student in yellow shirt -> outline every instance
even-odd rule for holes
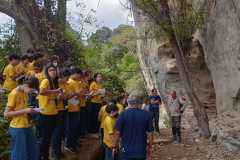
[[[43,67],[41,63],[39,62],[35,62],[34,65],[34,75],[39,81],[40,84],[42,81],[43,80],[46,78],[44,73],[43,72],[43,68],[42,70]]]
[[[102,85],[103,83],[103,79],[101,74],[100,73],[96,73],[98,74],[95,74],[94,79],[95,81],[90,84],[90,94],[91,98],[90,113],[91,118],[89,124],[90,122],[90,132],[93,133],[97,133],[99,130],[100,122],[99,124],[98,118],[98,114],[103,102],[103,97],[105,94],[105,90]]]
[[[70,70],[68,69],[62,69],[61,71],[60,69],[59,82],[59,86],[62,90],[62,93],[59,98],[58,103],[58,113],[56,127],[53,134],[52,145],[52,151],[53,151],[52,155],[54,160],[60,160],[63,156],[63,154],[61,150],[62,142],[62,141],[64,137],[64,129],[67,111],[66,112],[67,100],[70,98],[74,96],[74,95],[71,88],[69,87],[68,80],[71,74]]]
[[[89,93],[89,86],[88,82],[89,78],[89,73],[87,71],[83,71],[82,77],[80,83],[82,90],[83,94],[80,98],[80,137],[83,137],[84,138],[87,133],[87,126],[88,124],[87,117],[88,119],[87,114],[87,101]]]
[[[71,75],[68,84],[72,89],[73,93],[75,94],[75,96],[68,100],[68,109],[66,127],[66,144],[65,149],[72,153],[76,153],[77,151],[78,141],[79,135],[80,117],[79,113],[80,111],[80,98],[82,89],[79,82],[81,79],[82,73],[81,69],[77,68],[73,68],[72,70],[71,68]]]
[[[104,118],[103,126],[104,134],[103,138],[103,142],[105,149],[105,160],[113,160],[112,150],[113,146],[113,142],[114,130],[116,122],[118,115],[118,110],[117,106],[113,103],[109,103],[106,108],[106,111],[107,115],[105,119]]]
[[[46,79],[43,80],[40,85],[40,94],[38,98],[39,100],[39,106],[41,110],[40,113],[41,132],[40,151],[40,160],[47,160],[49,157],[49,152],[50,144],[53,133],[56,126],[56,123],[58,111],[57,107],[58,105],[58,97],[62,92],[62,91],[59,87],[58,79],[57,74],[56,68],[52,65],[48,65],[46,68],[45,73]]]
[[[18,69],[17,69],[19,73],[23,73],[27,76],[34,76],[34,71],[32,67],[33,67],[31,64],[32,59],[30,55],[24,55],[21,57],[21,61],[19,65],[18,64]]]
[[[10,55],[8,59],[9,59],[9,63],[5,68],[3,72],[3,77],[4,81],[3,88],[8,91],[10,91],[15,88],[16,88],[17,84],[17,80],[16,79],[20,76],[17,72],[16,67],[19,63],[20,57],[18,55],[14,54]]]
[[[104,132],[103,127],[103,123],[106,117],[107,117],[107,113],[106,111],[107,105],[103,105],[105,106],[102,106],[100,110],[98,115],[98,119],[100,122],[100,136],[102,142],[103,139],[103,134]],[[124,108],[122,104],[121,106],[121,104],[116,101],[118,100],[113,100],[108,103],[112,103],[116,105],[118,109],[118,112],[119,114],[124,111]]]
[[[33,133],[32,129],[32,125],[29,119],[29,114],[34,114],[38,113],[38,111],[30,107],[28,107],[28,93],[32,90],[32,86],[33,82],[31,82],[31,79],[25,79],[24,77],[19,80],[19,84],[16,88],[12,90],[8,96],[8,100],[6,109],[4,113],[5,117],[11,120],[10,122],[10,126],[11,144],[12,142],[11,149],[11,160],[25,160],[29,159],[34,160],[38,160],[38,149],[36,141],[36,138]]]

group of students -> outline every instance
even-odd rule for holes
[[[80,145],[80,139],[89,133],[97,134],[100,130],[100,138],[105,160],[113,160],[113,152],[116,147],[118,140],[114,139],[114,134],[122,138],[123,150],[125,145],[125,151],[127,156],[132,155],[144,157],[146,153],[142,150],[147,144],[146,133],[150,133],[153,131],[152,122],[155,121],[155,130],[159,132],[158,122],[159,120],[159,107],[161,100],[157,93],[156,89],[152,89],[152,95],[149,97],[151,104],[149,108],[152,114],[145,113],[140,107],[140,100],[131,100],[131,95],[128,99],[128,108],[125,102],[121,101],[121,98],[126,100],[126,97],[122,97],[117,100],[109,100],[105,103],[103,97],[106,97],[106,91],[103,86],[103,77],[100,73],[95,74],[92,80],[89,72],[83,71],[79,68],[71,66],[67,68],[60,67],[58,56],[50,56],[38,53],[33,55],[24,55],[21,57],[15,54],[9,55],[9,63],[5,68],[3,73],[4,77],[3,87],[9,94],[4,116],[10,121],[11,149],[11,160],[48,160],[49,156],[50,146],[54,160],[60,160],[64,155],[62,151],[62,146],[71,153],[76,153]],[[179,124],[173,128],[175,140],[177,140],[179,132]],[[172,119],[174,123],[181,120],[174,115]],[[179,104],[178,100],[172,102],[176,109]],[[120,114],[125,110],[124,114]]]
[[[3,87],[5,91],[9,93],[4,115],[10,122],[11,148],[11,160],[48,160],[50,147],[51,145],[52,155],[54,159],[60,159],[64,156],[62,152],[62,142],[64,142],[65,149],[73,153],[77,152],[79,145],[79,139],[83,137],[88,133],[98,133],[100,124],[98,117],[102,122],[106,116],[105,110],[98,116],[100,109],[103,104],[103,98],[106,92],[103,86],[103,76],[99,73],[94,75],[93,79],[90,83],[90,73],[81,69],[76,67],[62,68],[59,65],[59,61],[57,56],[50,57],[39,53],[33,56],[29,55],[24,55],[21,57],[15,54],[9,55],[9,63],[5,68],[3,72],[4,80]],[[118,103],[119,108],[123,110],[122,106]]]

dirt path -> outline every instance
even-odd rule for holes
[[[153,150],[153,155],[152,159],[155,160],[240,160],[240,155],[235,153],[232,153],[226,150],[226,148],[225,148],[220,145],[211,143],[207,140],[202,140],[194,138],[193,133],[189,131],[183,130],[182,134],[183,134],[182,144],[173,144],[171,141],[171,131],[167,129],[165,129],[161,131],[161,138],[162,142],[154,145]]]
[[[96,153],[100,150],[98,149],[99,147],[99,140],[95,138],[89,137],[90,138],[83,139],[81,145],[80,150],[79,148],[79,153],[77,154],[72,154],[66,151],[64,152],[67,156],[65,160],[97,160],[97,157],[98,153]]]
[[[193,133],[188,130],[182,130],[182,144],[173,144],[171,140],[171,130],[167,129],[163,129],[160,136],[156,134],[155,137],[155,143],[153,147],[152,160],[240,160],[240,155],[237,155],[228,151],[224,148],[217,144],[213,144],[206,140],[201,140],[194,138]],[[80,149],[79,154],[75,155],[64,152],[67,156],[66,160],[95,160],[99,159],[97,151],[99,146],[99,140],[95,138],[88,138],[83,140]],[[160,139],[160,144],[159,142]]]

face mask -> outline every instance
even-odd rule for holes
[[[53,62],[53,66],[57,67],[58,65],[58,63],[57,62]]]

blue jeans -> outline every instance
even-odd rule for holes
[[[107,146],[104,144],[105,152],[105,160],[113,160],[112,149]]]
[[[79,116],[79,112],[68,112],[67,115],[67,122],[66,126],[67,124],[66,131],[66,143],[67,147],[71,147],[75,148],[76,147],[78,143],[77,142],[79,135],[79,131],[78,133],[79,127],[78,129],[79,125],[79,121],[80,123]]]
[[[31,128],[10,128],[11,142],[11,160],[38,160],[39,156],[37,142],[36,144],[36,139],[33,133]]]
[[[64,137],[64,131],[65,127],[64,129],[65,123],[66,111],[59,111],[57,118],[56,127],[53,134],[52,141],[52,148],[54,153],[58,155],[61,153],[61,144],[63,143],[61,143]]]

